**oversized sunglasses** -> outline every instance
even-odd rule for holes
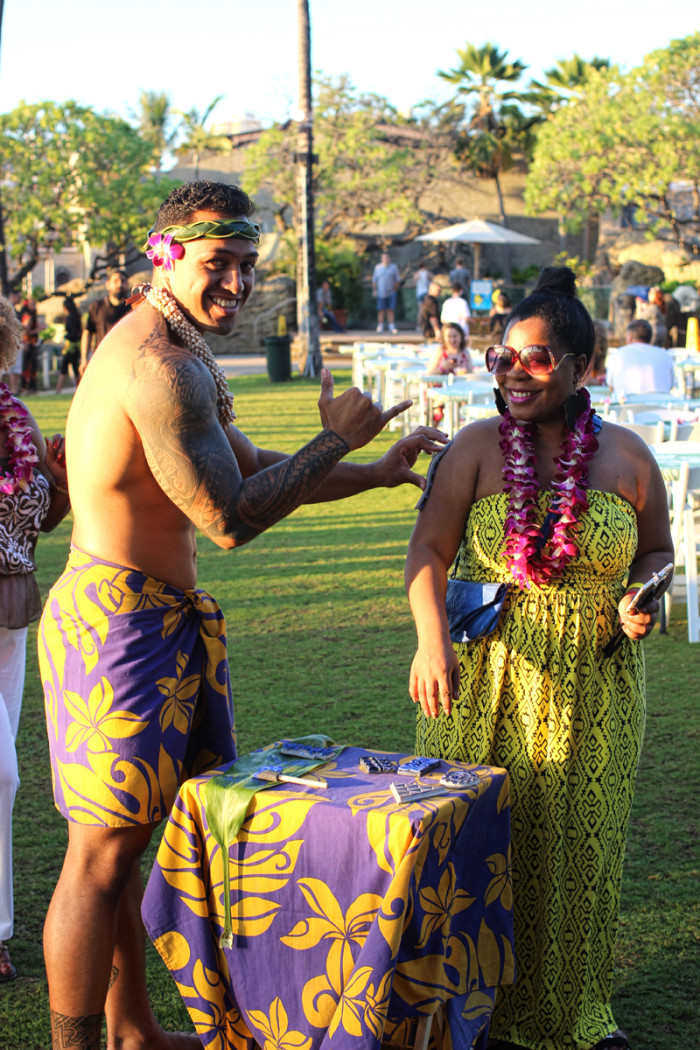
[[[549,375],[556,371],[566,358],[575,356],[569,352],[557,360],[549,347],[542,345],[535,345],[527,346],[519,351],[506,345],[496,345],[488,348],[485,355],[486,368],[492,375],[499,376],[505,375],[513,368],[516,361],[520,364],[521,368],[532,376]]]

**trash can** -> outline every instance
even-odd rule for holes
[[[291,360],[290,337],[286,336],[274,336],[266,337],[264,341],[268,375],[271,382],[279,382],[291,380]]]

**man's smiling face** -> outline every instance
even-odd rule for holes
[[[203,238],[187,242],[183,245],[184,251],[182,258],[174,261],[172,271],[158,270],[159,283],[171,291],[184,313],[201,331],[225,335],[233,329],[238,314],[253,290],[258,252],[252,240],[236,237],[223,238]],[[245,220],[245,216],[231,216],[202,209],[188,217],[188,224],[205,221],[220,221]]]

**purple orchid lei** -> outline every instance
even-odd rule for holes
[[[147,258],[157,267],[162,265],[165,270],[171,270],[173,266],[173,261],[181,258],[184,254],[184,247],[178,243],[172,243],[173,234],[164,234],[156,233],[149,236],[148,241],[149,248],[145,253]]]
[[[541,585],[560,575],[564,568],[578,553],[578,547],[574,541],[579,516],[587,509],[588,463],[598,447],[588,391],[581,391],[585,396],[586,406],[577,417],[573,430],[568,432],[555,463],[558,468],[550,486],[553,491],[552,510],[557,516],[550,536],[543,545],[541,529],[537,522],[537,498],[539,491],[534,450],[535,425],[515,420],[509,411],[505,412],[499,428],[502,439],[499,444],[505,458],[504,491],[510,498],[505,523],[505,544],[503,552],[509,570],[522,589],[530,588],[533,583]]]
[[[31,429],[27,422],[29,413],[13,396],[10,391],[4,384],[0,384],[0,425],[6,432],[5,446],[8,454],[10,472],[0,475],[0,493],[11,494],[28,490],[32,477],[34,467],[38,462],[38,457],[32,436]]]

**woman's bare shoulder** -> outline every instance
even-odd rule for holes
[[[589,465],[589,479],[592,488],[615,493],[628,501],[636,509],[645,502],[651,490],[661,491],[663,484],[660,470],[653,454],[643,439],[635,432],[614,423],[604,422],[598,435],[599,449]]]
[[[497,446],[500,440],[499,427],[501,420],[500,416],[491,416],[473,422],[460,429],[455,436],[454,443],[456,449],[480,447],[489,447],[495,442]]]

